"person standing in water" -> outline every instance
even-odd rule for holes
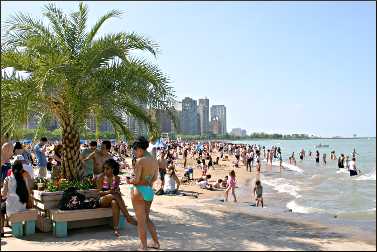
[[[300,153],[300,156],[299,157],[301,161],[304,159],[305,152],[303,148]]]
[[[315,157],[316,163],[319,163],[320,154],[318,150],[316,150],[316,156]]]
[[[347,154],[345,162],[346,164],[346,166],[345,166],[348,170],[349,166],[349,157]]]
[[[338,168],[344,168],[344,154],[341,154],[338,159]]]
[[[279,161],[280,171],[281,173],[282,165],[282,156],[280,147],[278,147],[277,152],[277,154],[278,152],[277,157]]]
[[[355,161],[356,159],[353,157],[351,161],[349,163],[348,169],[350,173],[350,176],[354,176],[358,175],[356,166]]]
[[[326,153],[323,153],[323,162],[326,166],[327,161],[326,163]]]

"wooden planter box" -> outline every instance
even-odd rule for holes
[[[52,229],[52,222],[51,222],[49,210],[53,209],[57,209],[60,201],[63,195],[63,191],[51,192],[33,190],[34,205],[39,211],[37,222],[37,228],[42,232],[50,232]],[[91,189],[89,190],[78,190],[79,193],[83,194],[87,198],[93,197],[97,197],[100,193],[95,189]]]
[[[33,190],[33,194],[34,202],[35,207],[39,209],[44,211],[48,211],[50,209],[54,209],[58,208],[59,202],[61,199],[63,195],[63,191],[51,192],[47,192],[43,191]],[[79,193],[83,194],[86,198],[93,197],[97,197],[99,194],[97,190],[95,189],[92,189],[88,190],[78,190]]]

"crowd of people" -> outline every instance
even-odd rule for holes
[[[228,201],[229,192],[237,203],[236,187],[237,189],[236,171],[243,165],[248,173],[255,167],[256,179],[250,191],[254,198],[257,206],[264,206],[263,197],[263,188],[259,175],[262,161],[266,162],[266,166],[272,169],[273,160],[278,161],[277,165],[282,171],[282,151],[280,147],[274,146],[270,148],[258,145],[224,143],[224,142],[166,141],[162,147],[153,147],[144,137],[140,137],[131,145],[122,141],[113,144],[107,140],[91,141],[80,146],[81,177],[90,177],[96,183],[99,194],[99,207],[111,207],[113,211],[113,226],[115,235],[120,236],[118,225],[121,211],[128,222],[137,226],[142,249],[147,249],[146,236],[146,231],[150,231],[153,241],[152,248],[160,248],[155,227],[149,216],[151,205],[155,194],[178,195],[180,186],[188,181],[195,181],[199,188],[209,190],[224,190],[224,201]],[[1,204],[2,236],[4,216],[17,211],[21,211],[32,206],[31,196],[34,178],[41,177],[53,180],[57,180],[63,177],[62,165],[64,157],[63,146],[60,141],[49,141],[44,136],[34,146],[30,144],[12,143],[8,140],[2,145],[1,160]],[[129,214],[120,190],[121,179],[119,175],[122,169],[129,171],[126,181],[130,186],[131,198],[135,213],[136,219]],[[348,168],[351,176],[357,175],[357,170],[355,162],[356,151],[354,149],[352,160],[342,154],[338,157],[338,168]],[[228,175],[223,178],[212,178],[211,171],[221,167],[221,162],[230,161],[231,156],[234,161]],[[184,173],[181,179],[177,173],[178,160],[182,160]],[[313,156],[317,164],[321,158],[318,149]],[[296,164],[294,151],[288,160],[290,164]],[[152,187],[158,179],[161,183],[156,193]],[[299,153],[300,161],[304,160],[306,154],[303,148]],[[194,169],[200,170],[201,177],[194,178],[193,173]],[[196,160],[196,166],[189,165],[188,159]],[[330,154],[330,160],[336,160],[335,151]],[[132,158],[131,166],[124,160],[128,157]],[[326,153],[322,154],[322,161],[326,165]],[[313,154],[309,150],[309,158]]]

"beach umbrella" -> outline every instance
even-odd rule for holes
[[[85,144],[87,142],[84,140],[80,140],[80,144]]]
[[[30,139],[25,139],[27,140],[23,140],[22,143],[25,144],[31,144],[32,142],[32,140]]]

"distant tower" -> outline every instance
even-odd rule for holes
[[[198,111],[200,120],[200,134],[203,135],[209,133],[209,100],[206,96],[204,99],[199,99]]]
[[[227,124],[226,117],[226,107],[223,105],[214,105],[212,106],[211,107],[211,118],[218,117],[218,118],[220,122],[220,134],[225,134],[227,133],[227,129],[226,124]]]

